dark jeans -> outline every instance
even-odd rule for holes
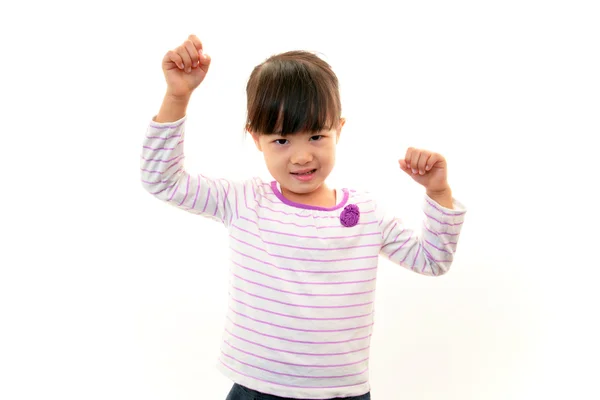
[[[285,398],[267,394],[264,394],[245,387],[237,384],[234,384],[226,400],[285,400],[290,398]],[[335,399],[352,400],[371,400],[370,393],[368,393],[363,395],[351,397],[341,398],[337,398]],[[300,399],[292,399],[295,400],[302,400]]]

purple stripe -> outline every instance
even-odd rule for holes
[[[310,356],[334,356],[345,355],[355,353],[366,350],[370,348],[370,346],[365,347],[355,350],[345,352],[333,353],[310,353],[296,352],[275,348],[264,345],[257,342],[254,342],[236,335],[225,329],[225,332],[239,340],[261,347],[274,351],[292,354]]]
[[[167,201],[171,201],[175,194],[178,190],[180,185],[180,180],[177,181],[177,185],[176,187],[173,191],[169,198],[168,197]]]
[[[423,266],[421,270],[422,274],[424,272],[427,265],[426,261],[424,261]],[[431,269],[433,274],[435,274],[434,272],[434,268],[432,267]],[[429,254],[426,252],[425,250],[426,254]]]
[[[177,183],[176,181],[175,183],[174,183],[170,186],[163,188],[163,189],[156,192],[150,192],[151,194],[156,195],[161,193],[166,190],[173,188]]]
[[[347,239],[366,236],[370,236],[379,235],[381,232],[376,232],[370,233],[360,234],[345,236],[329,236],[331,237],[313,236],[300,235],[279,231],[275,231],[261,228],[257,227],[258,231],[264,232],[271,233],[279,235],[284,235],[294,237],[313,239]],[[242,216],[240,218],[256,225],[259,224],[255,221]],[[256,235],[254,236],[261,237]]]
[[[371,313],[354,316],[347,317],[325,318],[314,318],[302,317],[285,314],[279,313],[269,310],[257,307],[251,305],[236,299],[231,296],[231,293],[229,293],[230,299],[238,303],[250,308],[260,311],[288,318],[316,321],[342,320],[354,319],[371,316],[375,312],[371,311]]]
[[[183,198],[179,204],[180,207],[183,203],[184,203],[187,198],[189,191],[189,189],[191,177],[188,173],[188,177],[187,181],[185,194]]]
[[[156,173],[161,174],[162,172],[163,171],[157,170],[150,170],[142,168],[141,167],[141,171],[149,173]]]
[[[221,352],[223,355],[241,364],[270,373],[278,375],[287,376],[298,378],[317,379],[331,379],[348,377],[353,376],[360,375],[368,371],[368,368],[366,368],[362,371],[358,373],[349,374],[345,375],[331,376],[308,376],[289,374],[274,371],[270,370],[250,364],[239,360],[234,357],[229,355],[222,351]]]
[[[220,179],[220,181],[225,181],[227,184],[227,189],[223,198],[223,213],[225,216],[226,212],[226,207],[229,193],[231,185],[228,180]],[[233,210],[230,206],[230,208],[233,213]],[[223,187],[224,187],[224,185],[220,185]]]
[[[244,197],[244,204],[246,204],[246,193],[247,189],[245,181],[242,186],[243,193]],[[246,218],[244,217],[239,217],[238,215],[238,218]],[[246,208],[248,208],[247,205]]]
[[[319,368],[335,368],[349,366],[359,364],[368,360],[368,357],[361,360],[350,363],[343,364],[323,365],[311,365],[290,363],[269,358],[265,357],[243,350],[232,345],[225,340],[223,342],[232,348],[242,353],[258,358],[268,361],[285,365],[298,366],[296,367]]]
[[[182,121],[175,125],[163,125],[166,123],[157,123],[161,125],[156,125],[152,123],[150,123],[150,127],[154,128],[155,129],[160,130],[176,128],[184,124],[185,120]]]
[[[407,251],[404,257],[400,262],[400,264],[404,264],[406,259],[410,253],[410,251]],[[413,234],[412,231],[410,236],[409,238],[409,240],[411,236],[412,237]]]
[[[458,233],[440,232],[438,232],[434,231],[429,228],[428,228],[426,224],[424,224],[425,229],[431,233],[437,236],[442,235],[458,236],[460,234]],[[453,243],[456,244],[456,242]]]
[[[150,146],[143,146],[144,150],[145,149],[156,151],[169,150],[173,150],[183,143],[184,143],[184,140],[180,140],[175,147],[164,147],[154,148]]]
[[[266,241],[261,239],[263,243],[271,245],[292,248],[304,250],[325,251],[332,251],[347,250],[359,248],[374,247],[379,247],[381,244],[372,244],[351,246],[347,247],[333,248],[316,248],[296,246]],[[240,226],[232,225],[237,229],[244,232],[256,237],[260,239],[260,235],[254,233],[239,227]]]
[[[213,215],[213,217],[216,216],[218,210],[219,202],[219,189],[216,181],[209,181],[215,185],[216,196],[215,205],[215,209]]]
[[[274,204],[286,204],[279,201],[275,201],[270,199],[265,196],[265,194],[273,195],[277,196],[273,193],[255,193],[255,197],[254,199],[258,207],[262,208],[278,213],[282,213],[286,215],[292,215],[303,218],[311,218],[309,217],[318,218],[339,218],[339,216],[316,216],[303,214],[293,213],[288,213],[284,211],[280,210],[275,210],[271,208],[264,206],[260,205],[259,199],[263,198]]]
[[[467,212],[466,211],[450,213],[446,212],[438,206],[428,199],[426,197],[426,202],[432,207],[434,208],[441,213],[448,216],[460,216],[465,214]]]
[[[260,239],[261,237],[261,236],[257,234],[244,229],[236,225],[233,225],[231,226],[241,231],[256,237]]]
[[[362,382],[354,384],[345,385],[337,386],[315,386],[309,387],[311,386],[288,385],[277,382],[267,380],[258,378],[253,376],[242,373],[234,369],[223,362],[223,361],[219,360],[225,367],[238,374],[255,380],[272,384],[279,386],[299,388],[308,389],[334,389],[338,388],[356,386],[365,384],[367,381]],[[264,393],[267,394],[269,393]]]
[[[463,224],[463,222],[455,223],[451,223],[443,222],[437,219],[425,212],[424,212],[427,217],[439,223],[439,224],[451,226],[459,226]]]
[[[235,185],[233,185],[234,193],[235,208],[236,212],[236,218],[239,218],[238,203],[237,191]]]
[[[192,205],[192,209],[195,209],[196,204],[200,191],[201,185],[201,181],[199,176],[197,176],[197,184],[195,196],[194,201]]]
[[[402,229],[396,236],[393,241],[395,243],[396,243],[401,234],[406,230],[404,229]]]
[[[449,260],[440,260],[434,259],[434,257],[426,250],[428,249],[423,248],[424,251],[427,255],[429,260],[438,263],[450,263],[453,261],[452,258]]]
[[[345,236],[332,236],[328,237],[316,236],[310,236],[300,235],[278,231],[269,230],[258,227],[258,230],[262,232],[273,233],[273,234],[290,236],[295,237],[311,239],[349,239],[358,237],[369,236],[379,235],[379,232],[361,234]],[[256,224],[256,222],[248,219],[242,216],[241,219],[245,219],[248,221]]]
[[[232,275],[237,278],[248,283],[269,289],[280,292],[302,296],[321,297],[336,297],[357,295],[361,295],[371,293],[375,291],[375,289],[369,290],[369,291],[348,293],[332,294],[325,294],[303,293],[295,292],[283,290],[256,282],[245,279],[235,274]]]
[[[397,225],[398,223],[396,220],[394,223],[387,234],[383,235],[385,236],[389,235],[394,229]]]
[[[436,272],[436,268],[431,268],[431,269],[433,276],[437,276],[439,274]],[[437,270],[442,271],[442,269],[438,266]],[[426,262],[424,259],[424,267],[426,263]],[[423,269],[424,271],[424,268]]]
[[[376,278],[365,280],[352,281],[334,282],[317,282],[297,281],[289,280],[279,277],[267,274],[263,272],[244,266],[232,260],[231,262],[236,265],[244,269],[266,276],[275,279],[297,284],[323,285],[330,285],[349,284],[353,284],[371,282],[376,280]]]
[[[285,247],[298,249],[302,250],[321,251],[331,251],[348,250],[360,248],[373,247],[380,247],[380,244],[371,244],[351,246],[347,247],[331,248],[316,248],[296,246],[265,241],[263,239],[263,243],[272,245]],[[349,260],[348,258],[344,260]]]
[[[178,137],[182,137],[182,134],[174,134],[176,135],[171,135],[167,137],[155,136],[146,136],[146,139],[156,139],[166,141],[171,139],[172,138]]]
[[[178,180],[179,178],[180,177],[174,178],[181,172],[185,170],[182,168],[180,168],[167,177],[166,181],[168,182],[169,181]]]
[[[202,213],[205,213],[207,207],[211,192],[211,189],[209,185],[208,191],[206,196],[206,200],[203,208]]]
[[[374,323],[356,327],[340,329],[336,330],[310,330],[290,327],[276,324],[261,320],[256,319],[249,316],[245,314],[233,310],[230,306],[229,310],[238,315],[253,321],[278,328],[296,331],[302,332],[321,333],[327,333],[342,332],[362,329],[370,327],[374,325]]]
[[[164,170],[161,174],[168,171],[168,170],[174,166],[179,165],[180,161],[181,163],[185,157],[184,155],[180,155],[177,160],[177,157],[174,163],[173,163]]]
[[[260,199],[264,199],[272,203],[273,204],[282,204],[274,193],[262,192],[264,193],[257,193],[258,198]],[[274,196],[275,198],[276,199],[271,199],[266,196]],[[270,185],[262,184],[259,186],[268,186]]]
[[[158,184],[165,183],[169,182],[171,180],[172,176],[184,170],[181,168],[176,171],[170,176],[167,179],[155,181],[148,181],[142,180],[142,182],[150,185],[154,185]]]
[[[248,208],[247,199],[247,189],[244,183],[244,204],[247,210],[250,210],[249,206]],[[242,218],[244,218],[243,216]]]
[[[178,165],[180,161],[184,159],[186,157],[183,155],[178,155],[180,156],[176,157],[176,161],[163,170],[149,170],[141,168],[142,171],[150,173],[158,173],[161,175],[166,172],[171,168],[174,166]]]
[[[268,210],[275,213],[280,213],[286,215],[296,216],[302,218],[308,218],[317,219],[321,218],[326,219],[328,218],[339,219],[339,215],[330,216],[328,215],[322,216],[309,214],[305,214],[289,213],[281,210],[277,210],[261,205],[255,198],[255,201],[258,207],[264,209]],[[361,211],[360,214],[362,215],[374,212],[374,210],[371,210],[367,211]]]
[[[296,304],[292,303],[288,303],[273,299],[265,297],[251,293],[239,288],[232,285],[231,287],[234,289],[244,293],[250,296],[262,299],[262,300],[269,301],[290,306],[303,308],[326,309],[350,308],[355,307],[359,307],[369,305],[373,303],[373,301],[362,303],[345,305],[333,306],[313,306]]]
[[[326,260],[321,260],[291,257],[271,253],[264,249],[241,240],[237,238],[230,234],[229,237],[239,242],[255,249],[263,252],[267,254],[272,257],[287,259],[297,261],[313,262],[324,263],[338,262],[345,261],[350,261],[366,259],[377,259],[378,255],[347,258],[340,259]]]
[[[412,264],[414,267],[416,264],[416,260],[418,256],[419,255],[422,248],[422,244],[420,243],[418,243],[417,252],[416,250],[415,255]]]
[[[314,271],[312,270],[302,270],[287,268],[280,267],[276,265],[266,261],[259,259],[253,257],[244,253],[238,251],[230,247],[232,251],[243,256],[259,262],[273,267],[281,270],[285,270],[294,272],[317,273],[338,273],[357,272],[362,271],[373,270],[377,269],[377,266],[368,268],[364,268],[343,270]]]
[[[232,324],[240,328],[257,334],[263,336],[284,341],[295,343],[306,344],[316,344],[320,345],[325,344],[339,344],[371,338],[372,334],[362,337],[340,341],[322,342],[306,341],[302,341],[285,338],[267,334],[256,330],[245,327],[236,323],[228,317],[226,317]]]
[[[176,158],[182,156],[180,155],[177,156],[167,160],[155,159],[148,159],[142,156],[140,156],[143,160],[147,161],[158,162],[167,163],[165,162],[170,162],[176,159]]]
[[[402,245],[400,247],[390,254],[390,258],[395,254],[401,249],[403,248],[405,244],[409,242],[409,241],[412,237],[412,231],[411,233],[404,243],[402,243]]]
[[[342,226],[340,225],[334,225],[330,226],[319,226],[315,227],[318,229],[333,228],[339,228]],[[372,222],[358,223],[357,226],[362,225],[368,225],[375,224],[378,222],[376,221],[370,221]]]
[[[285,222],[281,220],[273,219],[260,216],[256,210],[249,208],[249,210],[255,213],[259,219],[267,221],[275,222],[280,223],[286,225],[291,225],[303,228],[308,228],[306,227],[319,229],[336,228],[340,228],[344,227],[341,224],[324,226],[312,225],[302,225],[291,222]],[[378,222],[376,221],[371,221],[373,222],[359,223],[356,225],[368,225],[373,224]]]
[[[447,250],[442,248],[440,248],[436,246],[432,243],[427,240],[425,240],[426,243],[438,250],[446,253],[453,254],[453,252]]]
[[[281,204],[281,202],[279,201],[274,193],[263,192],[258,195],[276,204]],[[272,196],[276,198],[274,200],[269,198],[268,196]],[[268,184],[263,184],[260,186],[268,186]]]

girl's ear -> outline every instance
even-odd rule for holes
[[[251,135],[258,150],[262,152],[262,149],[261,144],[259,138],[261,136],[254,132],[249,132]]]
[[[336,145],[339,141],[339,137],[340,138],[341,131],[346,121],[346,119],[344,118],[340,118],[339,126],[338,126],[336,134]]]
[[[246,132],[251,135],[256,146],[258,150],[262,152],[261,144],[260,143],[259,139],[260,135],[255,132],[252,132],[250,129],[250,124],[247,124],[246,127]]]

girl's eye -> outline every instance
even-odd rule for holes
[[[311,137],[312,142],[313,141],[317,141],[323,138],[323,135],[315,135]]]
[[[289,141],[286,139],[278,139],[274,141],[276,143],[280,145],[284,145]]]

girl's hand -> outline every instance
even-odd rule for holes
[[[162,61],[162,68],[167,84],[167,94],[177,98],[189,97],[192,93],[204,79],[208,71],[210,65],[211,59],[208,55],[204,54],[201,41],[194,35],[190,35],[184,43],[175,49],[167,52]]]
[[[410,147],[407,151],[404,159],[399,159],[399,164],[401,169],[411,176],[412,179],[426,188],[427,192],[436,193],[445,191],[450,188],[447,179],[447,166],[445,158],[440,154],[429,151]]]

